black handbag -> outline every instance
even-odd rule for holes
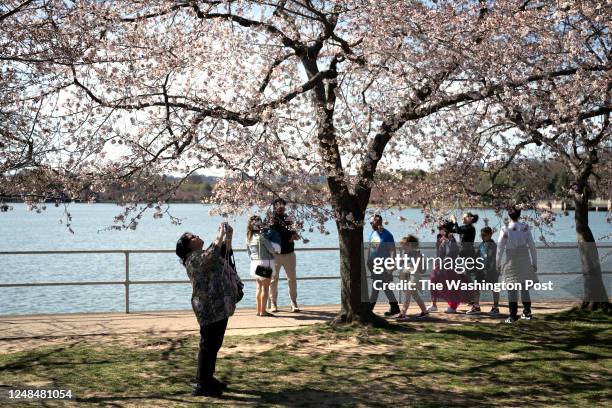
[[[268,266],[268,267],[261,265],[256,266],[255,274],[258,276],[265,278],[271,278],[272,274],[272,268]],[[261,237],[259,237],[258,242],[258,251],[261,255]]]
[[[236,303],[240,302],[243,299],[244,295],[243,287],[241,286],[242,284],[238,286],[237,296]]]
[[[229,267],[233,269],[237,277],[236,267],[233,250],[228,251],[224,242],[221,246],[221,254],[222,256],[229,266]],[[238,282],[236,282],[236,303],[240,302],[244,296],[243,284],[238,278]]]
[[[263,266],[261,265],[259,265],[256,267],[255,274],[258,276],[265,278],[271,278],[272,274],[272,268]]]

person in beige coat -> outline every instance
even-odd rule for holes
[[[512,206],[508,211],[510,221],[507,226],[502,228],[498,239],[496,262],[501,274],[502,282],[509,284],[520,284],[523,288],[520,292],[523,305],[523,313],[521,318],[528,320],[532,319],[531,306],[531,301],[528,289],[524,289],[527,280],[537,282],[537,255],[534,241],[529,226],[519,221],[521,214],[521,210]],[[512,323],[518,319],[518,290],[508,290],[509,316],[505,323]],[[502,259],[505,254],[505,261],[502,267]]]

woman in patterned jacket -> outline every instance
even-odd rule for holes
[[[241,298],[243,285],[235,270],[229,261],[233,229],[226,223],[222,223],[219,227],[217,238],[208,248],[204,249],[203,242],[198,236],[188,232],[183,234],[178,241],[176,247],[176,253],[185,267],[193,289],[191,303],[198,322],[200,326],[200,344],[196,382],[192,395],[220,396],[227,385],[217,380],[214,376],[217,354],[222,344],[229,317],[234,313],[237,303]]]

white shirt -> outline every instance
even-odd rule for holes
[[[502,258],[506,248],[510,249],[514,249],[522,247],[528,247],[533,265],[537,265],[537,257],[535,245],[529,226],[521,222],[515,222],[511,220],[508,225],[502,228],[499,235],[497,249],[497,258],[496,256],[498,270],[500,266]]]
[[[257,266],[263,266],[268,267],[274,270],[275,266],[274,254],[280,254],[281,250],[280,244],[271,241],[257,234],[252,237],[251,242],[247,241],[246,246],[248,254],[251,259],[250,266],[250,275],[256,278],[260,276],[255,273]],[[267,256],[264,257],[262,253],[264,250],[268,252]],[[271,257],[270,259],[262,259]]]

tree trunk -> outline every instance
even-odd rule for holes
[[[361,202],[355,195],[347,194],[332,194],[335,199],[332,204],[337,217],[336,224],[338,233],[341,286],[341,309],[339,315],[334,319],[333,324],[348,323],[355,323],[373,325],[380,327],[390,326],[387,320],[373,313],[369,301],[363,239],[365,209],[367,205],[366,201]]]
[[[364,216],[369,200],[370,186],[358,186],[359,194],[351,192],[346,181],[334,123],[335,82],[337,76],[336,65],[338,61],[335,57],[329,67],[332,80],[326,88],[321,80],[313,87],[312,100],[316,115],[317,138],[328,173],[327,182],[331,196],[331,204],[335,214],[339,240],[340,273],[341,277],[341,311],[332,324],[357,322],[379,326],[389,326],[388,322],[371,311],[369,302],[362,302],[362,291],[368,292],[363,253],[363,228]],[[316,58],[321,47],[311,46],[306,54],[299,56],[310,80],[320,73]],[[370,165],[371,173],[366,179],[372,180],[376,166],[376,162]],[[380,142],[381,155],[386,142]]]
[[[578,247],[581,259],[583,277],[584,279],[584,291],[581,309],[586,310],[597,310],[601,309],[609,312],[611,310],[605,286],[602,277],[601,266],[599,260],[599,255],[593,234],[589,226],[588,215],[588,211],[589,207],[587,194],[581,194],[580,197],[576,197],[574,201],[575,207],[575,221]]]
[[[368,299],[368,293],[366,269],[364,261],[363,234],[363,226],[359,226],[349,229],[338,225],[341,285],[341,310],[339,315],[334,321],[335,324],[342,323],[355,323],[366,324],[378,326],[388,326],[389,324],[385,319],[373,313]]]

